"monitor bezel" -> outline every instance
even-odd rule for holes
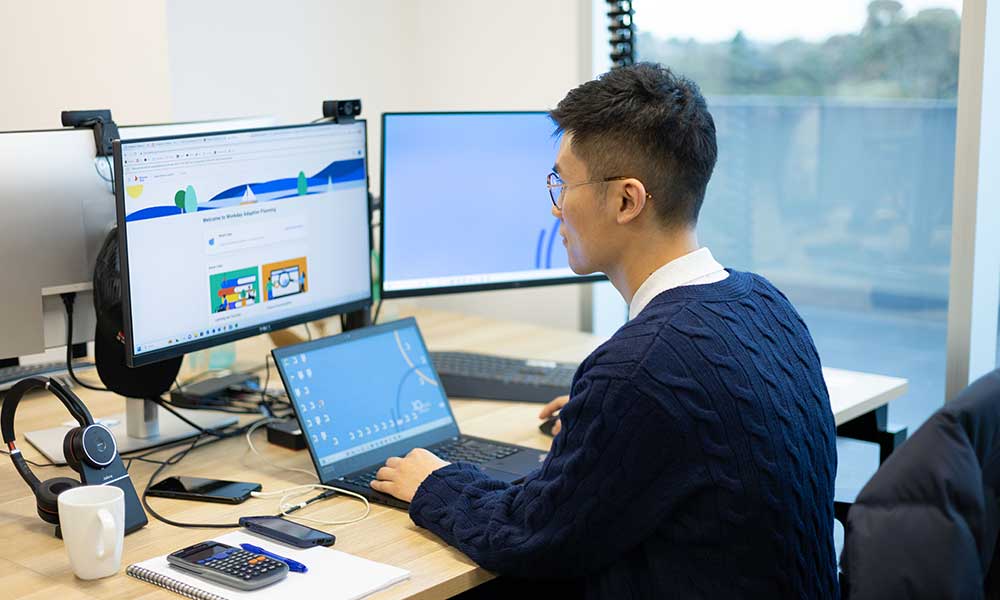
[[[557,285],[588,283],[607,280],[606,275],[600,273],[536,279],[525,279],[500,282],[392,290],[386,290],[385,286],[386,174],[386,117],[401,116],[455,115],[510,115],[525,114],[529,115],[550,114],[544,110],[486,110],[484,111],[424,111],[382,112],[381,117],[380,175],[379,262],[378,269],[379,297],[385,299],[416,297],[454,293],[526,288]]]
[[[368,237],[367,262],[370,282],[372,277],[371,253],[373,245],[372,222],[372,210],[370,190],[370,173],[367,146],[367,119],[357,119],[352,123],[338,123],[328,122],[265,127],[133,139],[113,141],[114,181],[116,204],[116,220],[119,248],[119,261],[122,286],[122,306],[123,328],[126,364],[130,367],[137,367],[177,357],[192,352],[340,314],[370,308],[373,303],[372,285],[367,286],[368,293],[366,298],[339,304],[297,315],[264,323],[241,330],[237,329],[194,340],[146,353],[135,354],[134,347],[127,241],[127,228],[125,218],[125,197],[123,176],[122,145],[155,141],[196,138],[244,133],[317,127],[343,126],[361,123],[364,130],[364,151]]]

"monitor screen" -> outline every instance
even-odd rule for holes
[[[601,279],[602,275],[581,277],[572,273],[558,232],[560,221],[551,214],[551,202],[545,183],[555,161],[559,143],[555,125],[546,112],[440,113],[386,113],[382,123],[382,292],[385,297],[395,297],[537,285]]]
[[[365,122],[322,124],[120,141],[115,149],[119,236],[121,246],[126,347],[130,366],[137,366],[232,340],[371,305],[370,222],[367,185]]]
[[[378,463],[393,455],[404,454],[411,448],[441,441],[459,433],[448,401],[414,319],[401,320],[275,350],[274,357],[287,392],[293,403],[321,480],[326,481]]]

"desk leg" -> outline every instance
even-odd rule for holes
[[[837,427],[837,436],[870,442],[878,444],[880,449],[880,464],[884,462],[892,452],[906,440],[907,430],[906,426],[890,425],[887,421],[888,406],[884,405],[867,413],[861,415]]]

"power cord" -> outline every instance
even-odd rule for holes
[[[166,518],[155,511],[148,503],[147,494],[149,488],[153,486],[153,482],[166,467],[177,463],[193,450],[242,434],[250,426],[244,426],[230,432],[224,432],[219,436],[200,443],[204,436],[199,435],[189,447],[172,455],[157,468],[151,475],[141,496],[141,501],[147,513],[156,519],[169,525],[184,528],[236,528],[240,527],[239,523],[185,523]]]
[[[76,294],[75,292],[65,292],[60,295],[65,308],[66,318],[67,339],[66,348],[66,363],[67,371],[72,381],[84,388],[96,391],[107,392],[111,392],[106,388],[89,384],[79,379],[73,370],[72,361],[72,346],[74,306]]]
[[[270,352],[268,352],[265,357],[265,380],[264,384],[261,389],[261,401],[263,404],[266,400],[267,394],[267,390],[269,386],[270,376],[271,371],[270,369],[270,365],[273,360],[273,358]]]
[[[365,518],[370,514],[370,504],[363,496],[350,491],[319,484],[308,484],[267,493],[253,492],[252,497],[267,498],[282,495],[279,505],[281,512],[274,516],[291,518],[320,524],[333,525],[353,523]],[[231,431],[221,432],[219,437],[206,439],[205,435],[200,435],[184,449],[172,455],[163,462],[144,458],[155,451],[163,451],[165,447],[132,458],[129,460],[143,460],[147,462],[160,463],[156,470],[152,473],[141,496],[141,502],[149,515],[166,524],[182,528],[235,528],[240,527],[239,523],[189,523],[172,520],[161,515],[152,508],[148,501],[147,490],[152,487],[157,477],[169,466],[177,464],[192,451],[244,433],[251,433],[271,419],[265,418]],[[340,493],[358,498],[365,504],[364,513],[352,519],[337,521],[327,521],[291,514],[311,504],[332,496]],[[307,500],[297,503],[291,503],[290,499],[305,492],[305,490],[324,489],[322,493]]]
[[[198,431],[204,435],[210,435],[221,438],[225,435],[220,430],[209,428],[204,428],[186,417],[173,408],[169,403],[158,397],[152,397],[148,399],[176,417],[183,422]]]

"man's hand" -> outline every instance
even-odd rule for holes
[[[561,410],[569,401],[569,395],[564,395],[556,398],[544,406],[539,413],[539,418],[544,420],[555,414],[556,412]],[[561,429],[561,421],[557,420],[552,429],[552,436],[558,434]]]
[[[421,448],[417,448],[410,451],[405,458],[393,457],[388,458],[384,466],[377,471],[375,480],[371,482],[371,486],[374,490],[391,495],[407,502],[411,502],[416,491],[422,482],[434,471],[451,463],[441,459],[427,450]]]

